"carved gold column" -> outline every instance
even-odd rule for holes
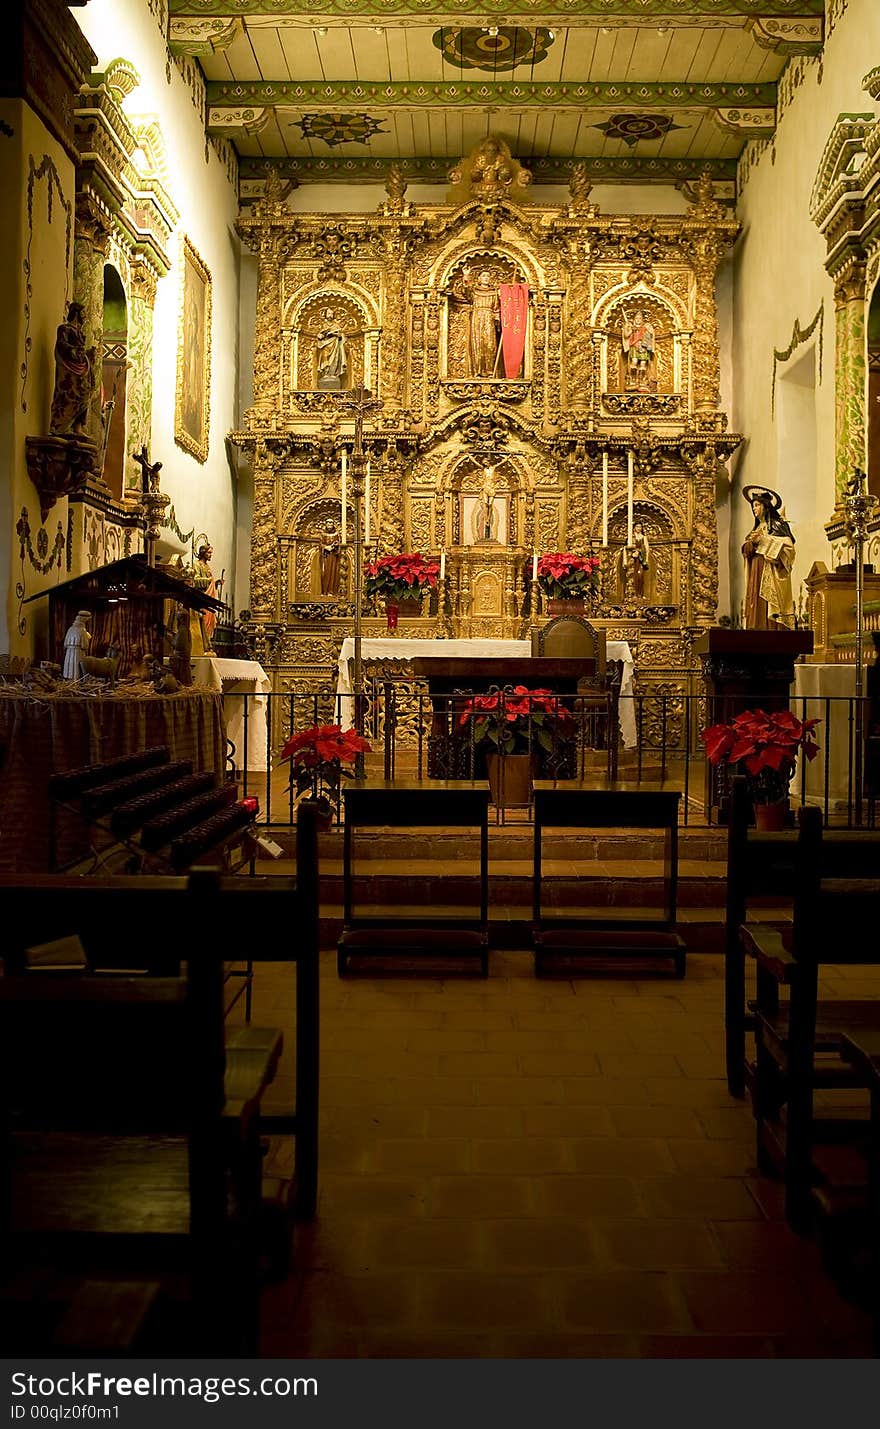
[[[546,419],[555,424],[560,420],[562,385],[561,343],[562,339],[562,292],[558,290],[548,291],[547,393],[546,406]]]
[[[80,193],[76,197],[74,243],[74,298],[83,305],[85,316],[86,347],[96,349],[92,372],[92,387],[87,434],[101,451],[101,388],[103,361],[103,329],[104,265],[109,251],[110,235],[109,220],[92,194]]]
[[[569,459],[567,516],[567,526],[561,549],[582,553],[587,550],[590,538],[590,486],[595,464],[582,449],[573,452]]]
[[[842,510],[844,489],[855,467],[865,467],[866,442],[865,421],[866,371],[865,318],[866,275],[864,262],[853,262],[835,279],[835,510]]]
[[[253,404],[245,416],[248,424],[266,424],[271,422],[277,411],[280,375],[281,329],[280,294],[280,272],[275,233],[270,228],[260,234],[258,245],[258,285],[256,305],[254,356]]]
[[[400,229],[396,226],[384,235],[383,250],[385,273],[385,298],[380,367],[381,375],[380,394],[385,403],[386,413],[399,410],[405,402],[406,313],[404,299],[405,281],[405,246]]]
[[[139,469],[131,460],[131,452],[139,451],[145,443],[149,448],[151,441],[152,398],[152,352],[154,311],[157,287],[157,274],[143,260],[132,262],[130,272],[128,358],[131,365],[126,384],[127,452],[124,466],[126,490],[139,490],[141,479]]]
[[[571,282],[567,299],[566,346],[565,378],[569,409],[580,413],[588,410],[591,401],[592,343],[584,317],[590,311],[589,274],[589,242],[579,238],[572,243],[570,252],[571,270]]]
[[[398,453],[394,453],[383,459],[381,479],[381,509],[377,526],[379,550],[380,555],[396,554],[404,549],[404,492],[402,464]]]
[[[727,243],[720,236],[710,231],[692,235],[687,241],[687,249],[695,274],[695,297],[694,330],[692,339],[694,408],[698,412],[709,413],[717,410],[720,403],[720,365],[715,287],[717,268]]]
[[[269,449],[265,442],[257,442],[254,449],[253,482],[254,486],[251,541],[250,602],[251,615],[256,621],[277,620],[278,556],[276,508],[276,470],[278,459]]]
[[[714,451],[709,447],[685,459],[693,478],[693,492],[694,512],[692,529],[693,537],[690,565],[690,623],[703,626],[715,625],[718,596],[718,560],[717,521],[715,503],[715,475],[716,463]]]

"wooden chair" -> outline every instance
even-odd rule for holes
[[[854,1025],[880,1026],[880,1000],[818,1001],[819,968],[824,965],[871,964],[880,961],[877,929],[880,924],[880,835],[867,831],[823,837],[819,808],[801,809],[794,870],[793,923],[789,948],[778,930],[748,922],[741,929],[742,948],[756,963],[754,1105],[759,1163],[764,1169],[779,1168],[785,1180],[786,1215],[793,1228],[804,1231],[808,1223],[814,1144],[825,1133],[837,1139],[846,1129],[832,1117],[823,1127],[814,1118],[814,1090],[858,1084],[839,1056],[843,1036]]]
[[[574,962],[600,964],[604,968],[624,959],[628,972],[634,959],[657,970],[660,962],[672,963],[676,977],[685,976],[685,944],[676,930],[678,845],[677,836],[680,790],[620,784],[604,787],[581,782],[558,786],[550,781],[535,781],[534,792],[533,939],[536,976],[555,970],[571,976]],[[618,917],[614,909],[603,908],[586,917],[549,916],[543,908],[542,835],[546,828],[661,830],[665,841],[662,907],[635,915],[623,909]]]
[[[755,1029],[754,1015],[747,1007],[745,956],[740,936],[741,925],[746,922],[751,899],[768,898],[790,905],[794,892],[794,876],[797,836],[794,828],[777,833],[760,833],[751,827],[752,803],[746,780],[737,776],[731,785],[731,808],[728,832],[725,933],[725,991],[724,1014],[726,1070],[729,1090],[733,1096],[743,1097],[753,1078],[754,1061],[746,1055],[746,1036]]]
[[[456,962],[456,971],[478,971],[481,976],[488,977],[488,827],[489,789],[487,781],[392,780],[348,784],[344,790],[345,812],[344,839],[344,927],[337,945],[337,964],[340,977],[367,964],[375,971],[381,963],[390,964],[400,971],[424,970],[425,964]],[[478,904],[471,917],[438,913],[395,918],[387,912],[366,914],[355,911],[355,832],[377,827],[469,829],[480,831],[479,875],[474,881]]]
[[[579,682],[577,699],[573,703],[585,744],[592,748],[607,750],[607,777],[616,779],[618,746],[618,709],[623,666],[621,661],[606,662],[606,633],[578,615],[563,615],[551,619],[543,627],[534,627],[530,634],[533,657],[551,657],[590,658],[596,661],[595,675]],[[559,772],[562,777],[574,777],[578,771],[576,766]]]

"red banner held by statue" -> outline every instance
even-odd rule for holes
[[[529,287],[527,283],[504,283],[500,285],[500,314],[502,333],[502,347],[506,379],[513,379],[518,376],[522,362],[525,345],[528,311]]]

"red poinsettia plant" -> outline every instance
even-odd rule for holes
[[[381,596],[393,602],[410,597],[420,597],[424,590],[436,585],[440,569],[437,561],[416,552],[399,554],[382,557],[364,567],[365,583],[364,587],[366,596]]]
[[[354,777],[352,767],[359,753],[371,753],[371,744],[353,729],[343,730],[339,724],[310,727],[292,735],[284,745],[280,753],[280,760],[289,759],[291,764],[290,787],[297,790],[296,804],[305,799],[313,801],[329,814],[338,811],[342,779]]]
[[[598,589],[600,560],[593,556],[582,557],[572,553],[552,553],[543,555],[538,559],[537,572],[538,584],[545,595],[553,599],[575,599],[587,596]]]
[[[475,695],[466,702],[459,717],[460,729],[472,727],[473,742],[478,745],[488,740],[499,754],[528,753],[535,744],[547,750],[552,749],[554,740],[575,733],[575,721],[572,712],[559,696],[546,689],[529,689],[521,684],[504,690],[494,688],[486,694]]]
[[[783,799],[795,770],[799,750],[809,762],[819,753],[813,730],[820,721],[816,719],[800,720],[789,710],[784,709],[770,713],[757,709],[739,713],[727,724],[719,723],[700,732],[710,764],[740,764],[751,784],[755,802],[770,803]]]

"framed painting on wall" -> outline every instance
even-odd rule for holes
[[[209,445],[211,350],[211,275],[205,264],[187,237],[182,235],[180,263],[180,307],[177,352],[177,368],[175,406],[175,442],[201,462],[207,461]]]

